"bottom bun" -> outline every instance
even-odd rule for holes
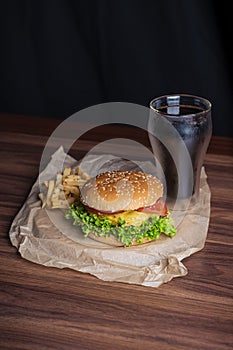
[[[99,236],[93,233],[91,233],[87,236],[90,238],[96,241],[109,245],[117,247],[125,247],[125,246],[122,242],[118,241],[116,237],[110,234],[111,235],[107,237]],[[129,247],[141,245],[139,246],[150,243],[156,240],[149,240],[146,238],[144,238],[142,243],[138,243],[137,241],[133,241]]]

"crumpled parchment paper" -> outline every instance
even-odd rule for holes
[[[35,182],[27,199],[12,223],[9,234],[11,242],[18,250],[22,257],[35,263],[51,267],[64,268],[70,268],[82,272],[91,274],[105,281],[113,281],[157,287],[175,277],[184,276],[188,273],[182,262],[183,259],[200,250],[204,247],[208,230],[210,211],[210,191],[206,179],[206,175],[203,167],[201,176],[200,195],[197,203],[189,208],[185,213],[177,212],[177,217],[183,217],[177,228],[177,235],[171,239],[162,235],[160,239],[140,246],[128,247],[116,247],[95,241],[90,238],[85,238],[79,228],[74,226],[64,218],[64,212],[58,209],[41,209],[41,204],[38,199],[39,187],[39,179]],[[61,146],[53,155],[50,162],[41,174],[41,181],[51,179],[56,172],[56,165],[64,154],[64,150]],[[96,175],[96,166],[100,167],[101,157],[90,155],[83,161],[81,166],[92,176]],[[76,166],[77,162],[67,154],[64,166]]]

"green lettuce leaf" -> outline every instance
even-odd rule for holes
[[[125,221],[119,218],[117,223],[114,223],[107,218],[106,216],[89,213],[82,204],[83,203],[78,202],[71,205],[71,206],[67,211],[65,217],[73,221],[73,225],[80,226],[86,237],[91,233],[97,234],[99,236],[107,237],[111,234],[115,236],[118,240],[126,246],[130,246],[134,240],[138,243],[143,243],[143,239],[146,238],[150,240],[158,239],[162,233],[172,238],[176,233],[176,229],[172,220],[170,216],[170,211],[166,217],[162,217],[155,215],[153,215],[139,226],[132,226],[134,225],[126,226]]]

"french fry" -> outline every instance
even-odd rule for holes
[[[63,183],[62,182],[63,177],[61,173],[58,173],[56,177],[56,186],[57,186]]]
[[[71,167],[67,168],[65,168],[63,172],[63,178],[64,178],[71,174]]]
[[[45,190],[44,193],[39,193],[38,197],[40,198],[42,208],[55,209],[55,208],[64,209],[69,207],[74,202],[79,200],[80,196],[80,189],[83,185],[90,177],[82,168],[78,167],[72,172],[71,166],[64,169],[63,173],[57,173],[56,178],[51,180],[45,180],[44,185]]]
[[[39,193],[39,197],[42,203],[42,207],[43,209],[46,205],[46,199],[44,198],[44,194],[43,193]]]

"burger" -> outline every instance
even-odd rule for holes
[[[124,246],[138,245],[158,239],[162,233],[163,234],[172,238],[177,233],[167,207],[162,198],[163,194],[163,186],[160,180],[150,174],[132,171],[107,171],[96,176],[85,183],[81,190],[80,202],[73,203],[66,214],[66,218],[72,219],[74,225],[80,226],[85,236],[88,236],[96,240],[115,245]]]

